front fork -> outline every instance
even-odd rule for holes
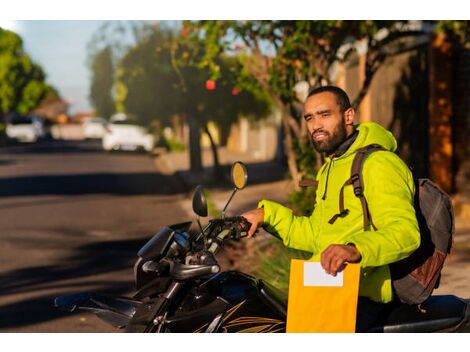
[[[147,326],[144,332],[156,332],[158,333],[162,331],[166,316],[170,305],[174,300],[178,294],[185,285],[183,282],[173,282],[169,287],[166,292],[159,297],[151,309],[148,316],[150,316],[151,320]]]

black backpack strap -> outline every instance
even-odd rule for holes
[[[367,201],[364,195],[364,185],[362,175],[363,166],[367,156],[376,151],[382,150],[385,151],[386,149],[380,145],[376,144],[372,144],[361,148],[357,151],[352,164],[351,171],[351,176],[343,185],[340,191],[339,200],[339,213],[334,215],[328,223],[332,224],[336,221],[338,217],[344,217],[349,214],[349,209],[344,209],[344,187],[352,184],[355,196],[359,198],[360,200],[363,212],[363,216],[364,232],[371,226],[376,232],[377,229],[372,220]]]

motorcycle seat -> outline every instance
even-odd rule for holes
[[[381,326],[373,328],[370,332],[388,332],[392,333],[397,332],[415,333],[422,332],[449,332],[458,330],[468,319],[470,314],[470,308],[466,301],[455,296],[451,295],[439,295],[432,296],[420,305],[416,305],[396,304],[386,316]]]
[[[271,308],[279,314],[282,318],[286,319],[287,315],[287,302],[288,298],[287,294],[274,286],[262,280],[259,280],[259,291],[261,295],[268,303]]]

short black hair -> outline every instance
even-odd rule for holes
[[[351,104],[348,96],[344,90],[336,86],[330,85],[326,85],[328,86],[324,86],[318,87],[310,91],[307,98],[320,93],[328,92],[333,93],[336,97],[337,103],[340,107],[340,109],[342,113],[351,108]]]

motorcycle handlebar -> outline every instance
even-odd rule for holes
[[[168,262],[164,261],[158,262],[152,261],[148,261],[143,264],[142,269],[143,271],[147,273],[152,272],[159,274],[163,274],[169,270],[170,265]]]
[[[241,216],[232,217],[221,219],[214,219],[210,221],[216,225],[220,226],[220,230],[218,233],[222,232],[223,230],[227,230],[231,232],[230,234],[233,239],[238,239],[242,237],[246,237],[250,228],[252,224],[245,218]]]
[[[210,265],[188,265],[175,262],[171,264],[170,275],[176,280],[180,281],[189,279],[193,279],[195,278],[218,273],[220,270],[220,266],[216,264]]]

